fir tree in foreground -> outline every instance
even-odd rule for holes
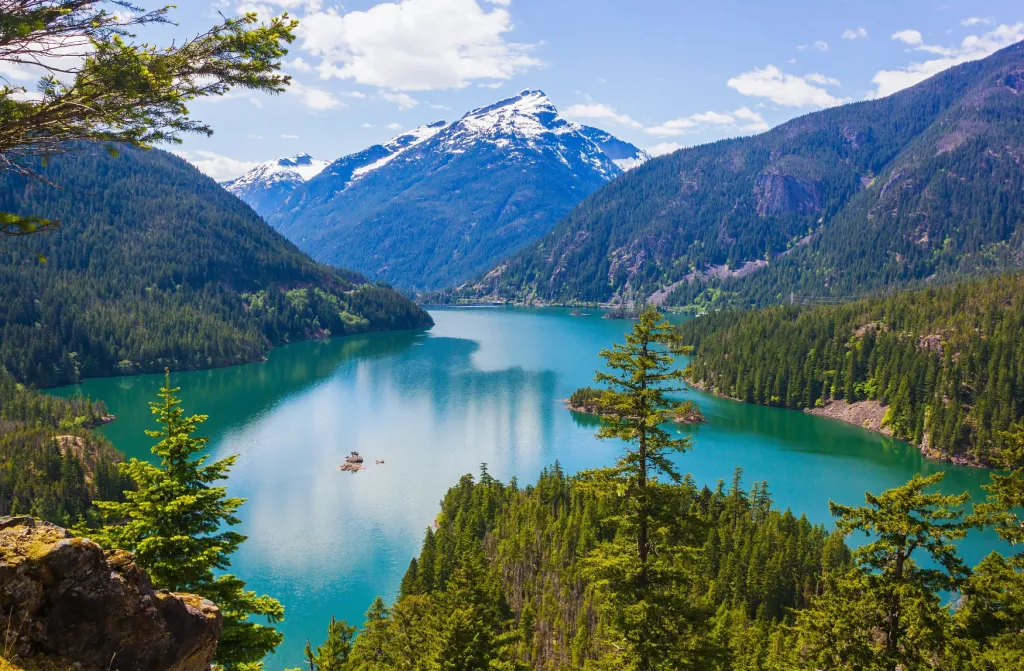
[[[135,554],[137,564],[148,572],[156,588],[198,594],[219,605],[223,615],[223,630],[214,661],[225,670],[251,671],[262,668],[261,659],[279,645],[283,637],[272,625],[283,617],[283,606],[275,599],[245,590],[245,582],[225,571],[230,567],[230,557],[247,538],[229,529],[241,522],[235,514],[245,499],[228,497],[222,484],[237,459],[234,455],[209,463],[203,453],[208,439],[193,435],[207,415],[186,416],[176,395],[180,388],[171,388],[169,372],[159,394],[161,401],[149,403],[160,430],[146,431],[147,435],[160,440],[151,450],[159,459],[159,466],[135,458],[121,467],[138,488],[125,493],[125,502],[96,502],[107,525],[97,530],[80,529],[80,534],[88,536],[104,547],[127,550]],[[256,616],[266,618],[267,626],[249,619]]]
[[[618,528],[615,537],[597,547],[588,558],[587,568],[598,588],[608,593],[602,613],[609,625],[605,633],[609,645],[622,653],[608,657],[610,667],[638,670],[699,668],[707,663],[705,646],[697,631],[708,616],[686,598],[686,583],[692,579],[689,569],[694,557],[679,521],[686,511],[677,486],[683,479],[670,458],[691,448],[690,438],[675,438],[662,427],[674,417],[668,394],[681,390],[682,371],[676,368],[671,349],[676,340],[674,327],[652,306],[641,313],[626,341],[600,353],[609,372],[599,371],[594,379],[607,385],[599,410],[602,424],[597,437],[620,441],[626,450],[613,467],[590,471],[582,475],[598,496],[619,500],[620,508],[615,518]]]
[[[941,594],[961,588],[970,573],[952,543],[966,536],[968,525],[961,512],[968,494],[952,495],[926,491],[941,482],[945,474],[940,472],[928,477],[917,476],[902,486],[888,490],[879,496],[866,493],[867,506],[857,507],[829,504],[841,533],[860,532],[873,540],[854,552],[857,566],[853,571],[828,581],[823,595],[798,617],[797,629],[807,668],[873,668],[890,670],[928,668],[937,651],[943,650],[951,633],[950,610],[941,601]]]

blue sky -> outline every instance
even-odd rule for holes
[[[216,13],[251,11],[267,16],[287,11],[302,22],[284,69],[296,78],[290,92],[277,96],[236,92],[224,99],[194,103],[193,115],[214,125],[213,138],[189,137],[177,151],[219,180],[238,175],[256,162],[306,151],[319,158],[333,159],[391,137],[399,131],[436,120],[457,118],[467,111],[530,87],[544,90],[565,116],[606,129],[655,153],[737,135],[758,132],[815,109],[891,93],[957,63],[981,57],[1024,37],[1024,9],[1019,0],[723,0],[697,2],[660,0],[401,0],[386,2],[362,0],[332,5],[329,0],[216,0],[180,0],[174,15],[181,25],[144,36],[156,42],[201,31],[216,21]]]

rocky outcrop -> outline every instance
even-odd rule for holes
[[[12,664],[26,669],[55,668],[83,671],[205,671],[210,668],[222,627],[222,615],[214,604],[195,595],[154,590],[147,574],[134,563],[131,553],[105,550],[90,540],[75,537],[60,527],[28,517],[0,517],[0,632],[6,632],[2,653]]]
[[[892,430],[882,424],[887,407],[875,400],[866,400],[850,403],[844,400],[833,400],[821,407],[811,408],[804,411],[808,413],[834,419],[870,430],[891,437]]]

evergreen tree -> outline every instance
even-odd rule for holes
[[[324,643],[316,647],[315,652],[308,641],[305,647],[305,653],[309,666],[309,671],[347,671],[349,656],[352,650],[352,639],[356,628],[348,626],[346,620],[338,621],[332,616],[331,620],[328,626],[328,635]]]
[[[226,478],[237,457],[232,456],[207,464],[206,438],[194,436],[198,426],[208,418],[203,415],[186,416],[167,375],[159,394],[161,401],[149,403],[160,429],[146,433],[159,441],[151,450],[160,460],[157,466],[134,458],[122,467],[138,489],[126,493],[124,502],[102,501],[95,503],[109,524],[97,530],[79,529],[105,547],[132,551],[139,566],[148,572],[156,588],[199,594],[217,604],[223,612],[223,630],[216,656],[217,664],[227,670],[261,669],[260,660],[280,644],[283,636],[270,625],[283,618],[283,608],[277,600],[245,590],[245,583],[231,574],[219,573],[229,568],[231,555],[247,537],[229,529],[240,522],[235,513],[245,500],[227,496],[225,486],[216,484]],[[268,626],[250,620],[252,616],[266,617]]]
[[[681,504],[680,489],[669,484],[682,481],[670,457],[690,448],[690,438],[675,438],[661,426],[671,418],[672,406],[667,394],[680,389],[671,385],[682,378],[669,348],[676,342],[674,329],[653,306],[642,311],[626,341],[601,352],[609,372],[599,371],[594,379],[609,386],[598,405],[602,424],[597,435],[601,438],[622,440],[627,449],[614,467],[592,471],[587,475],[598,493],[616,499],[618,532],[614,539],[599,546],[589,559],[589,570],[608,595],[604,614],[612,624],[609,645],[616,650],[605,657],[603,664],[644,671],[698,667],[705,654],[695,630],[698,626],[697,610],[686,598],[687,567],[693,562],[692,552],[682,544],[687,516]],[[613,643],[614,637],[626,642],[625,647]],[[669,483],[658,481],[663,475]]]
[[[950,611],[940,603],[940,593],[961,587],[970,573],[958,555],[953,542],[965,536],[968,525],[960,512],[968,494],[952,495],[924,491],[942,482],[944,472],[925,477],[918,475],[900,487],[885,491],[879,496],[866,492],[866,506],[852,507],[829,502],[840,533],[862,532],[873,540],[853,552],[857,567],[845,575],[828,580],[826,592],[799,616],[797,628],[801,636],[802,662],[806,668],[875,669],[890,671],[931,668],[934,656],[944,648],[951,623]],[[927,553],[927,562],[918,563],[915,557]]]
[[[132,41],[134,28],[170,23],[169,6],[149,12],[124,0],[10,0],[0,5],[0,25],[4,26],[0,47],[0,63],[40,71],[34,96],[23,86],[4,85],[0,90],[0,169],[37,177],[32,158],[70,151],[84,140],[147,146],[160,142],[177,141],[182,133],[211,134],[209,127],[191,118],[186,104],[198,98],[223,95],[234,87],[273,93],[284,91],[291,78],[279,72],[285,45],[293,41],[297,23],[284,14],[260,26],[255,12],[228,19],[197,37],[163,48]],[[0,236],[32,234],[51,225],[40,217],[0,213]]]

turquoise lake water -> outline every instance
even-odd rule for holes
[[[301,665],[305,638],[320,641],[332,614],[358,624],[376,594],[391,599],[447,488],[485,461],[495,478],[533,482],[541,469],[557,460],[570,472],[613,462],[621,446],[594,438],[594,423],[567,411],[560,402],[576,388],[591,383],[601,349],[621,340],[631,321],[601,319],[598,313],[577,317],[562,309],[465,308],[432,310],[437,325],[429,331],[380,334],[299,343],[272,350],[266,362],[230,368],[174,374],[186,411],[211,415],[203,428],[215,456],[240,455],[229,484],[230,494],[247,498],[241,531],[249,536],[231,568],[255,590],[278,597],[286,606],[285,643],[267,664],[268,671]],[[747,405],[691,391],[709,422],[692,430],[694,449],[679,459],[682,470],[711,485],[742,466],[747,484],[766,479],[778,506],[805,513],[814,522],[829,522],[828,500],[857,505],[867,489],[876,492],[902,483],[916,473],[947,472],[943,490],[981,496],[988,472],[924,460],[914,447],[837,422],[792,411]],[[118,419],[101,430],[128,456],[148,458],[151,440],[142,433],[152,424],[146,403],[154,398],[164,376],[91,379],[76,388],[105,401]],[[972,564],[1000,544],[991,533],[975,533],[961,544],[963,554]],[[337,471],[345,455],[354,450],[366,457],[367,470],[354,474]]]

